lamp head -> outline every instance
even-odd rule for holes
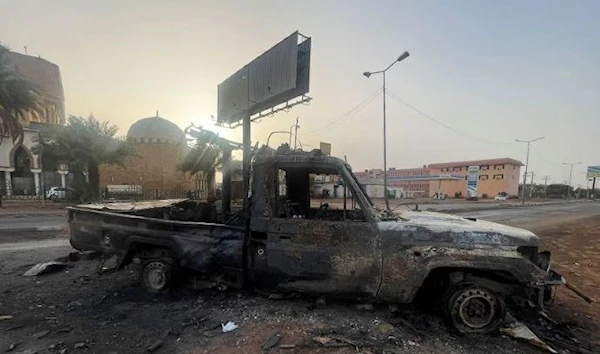
[[[399,62],[405,59],[410,55],[408,51],[405,51],[403,54],[398,57],[397,61]]]

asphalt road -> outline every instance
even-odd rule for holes
[[[65,216],[59,215],[33,216],[20,215],[18,216],[4,216],[0,217],[0,232],[7,230],[12,230],[36,228],[50,228],[66,227],[66,220]]]
[[[559,217],[578,216],[582,217],[600,214],[600,202],[591,202],[579,203],[567,203],[543,205],[524,207],[515,207],[473,211],[456,212],[455,214],[467,217],[471,217],[500,223],[504,223],[513,225],[526,223],[530,221],[541,221],[548,219]]]
[[[493,209],[469,211],[454,210],[452,213],[458,215],[514,225],[523,224],[529,221],[538,221],[545,218],[551,218],[561,216],[574,216],[579,215],[583,216],[596,214],[600,214],[600,202],[590,202],[584,203],[578,202],[576,203],[565,203],[520,207],[522,206],[499,206]],[[0,217],[0,233],[12,232],[20,230],[25,230],[33,228],[38,228],[41,232],[45,229],[52,230],[57,228],[66,227],[66,217],[61,215],[30,216],[21,215],[17,216],[4,216]],[[487,207],[482,204],[481,207]]]

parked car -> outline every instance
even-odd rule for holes
[[[46,198],[47,199],[55,201],[65,199],[67,195],[67,189],[63,187],[52,187],[47,191]]]
[[[505,195],[497,195],[494,199],[494,200],[499,201],[505,201],[509,199],[509,197]]]

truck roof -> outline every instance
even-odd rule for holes
[[[277,150],[264,146],[257,152],[255,164],[267,164],[276,162],[283,163],[287,163],[300,164],[304,163],[311,164],[325,164],[335,166],[335,165],[346,164],[346,162],[339,158],[322,154],[321,150],[315,149],[311,151],[293,150],[289,148],[288,144],[282,144]]]

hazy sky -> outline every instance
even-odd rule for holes
[[[183,128],[193,121],[208,128],[217,110],[217,85],[231,74],[295,30],[312,37],[311,103],[254,124],[252,138],[264,143],[269,132],[288,129],[300,116],[299,140],[306,146],[317,147],[322,140],[333,144],[333,155],[346,156],[356,170],[382,167],[382,95],[378,95],[356,113],[340,119],[381,87],[381,76],[366,79],[361,72],[382,69],[406,49],[412,55],[387,73],[389,91],[452,129],[444,128],[393,99],[388,99],[388,166],[402,168],[452,160],[510,157],[525,161],[525,145],[514,143],[514,138],[527,139],[543,136],[547,138],[535,144],[530,157],[530,168],[538,176],[551,175],[551,182],[561,183],[569,177],[563,162],[584,162],[574,170],[572,183],[585,185],[584,165],[600,165],[598,150],[600,99],[600,1],[464,1],[460,0],[432,1],[230,1],[161,1],[145,0],[61,1],[1,0],[0,41],[20,53],[26,45],[30,54],[41,56],[61,66],[68,115],[94,115],[118,125],[123,136],[134,121],[158,113]],[[232,139],[241,140],[241,130],[218,129]],[[276,145],[288,139],[284,134],[271,138]]]

